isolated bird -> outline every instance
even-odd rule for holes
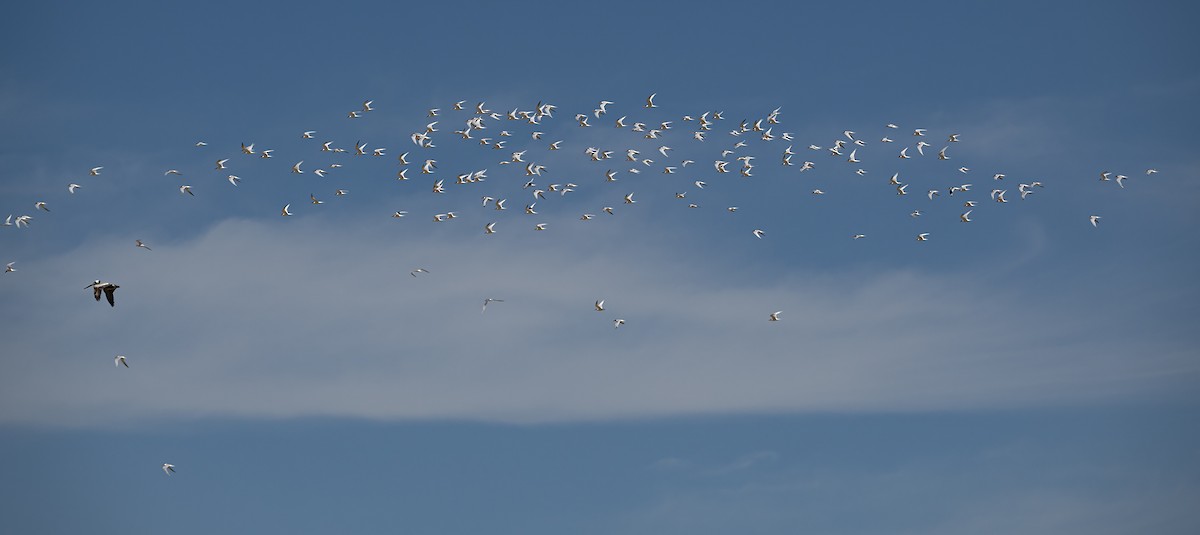
[[[760,229],[756,229],[752,231],[752,233],[755,237],[761,239],[765,234],[766,233],[762,230]]]
[[[114,359],[114,366],[118,367],[122,365],[127,368],[129,368],[125,355],[117,355]]]
[[[164,463],[162,466],[162,470],[169,476],[173,473],[175,472],[175,468],[173,464]]]
[[[5,273],[13,272],[18,271],[12,266],[15,264],[15,260],[14,262],[9,262],[6,264]]]
[[[114,297],[115,290],[120,287],[113,283],[96,280],[92,283],[84,288],[93,288],[95,300],[99,301],[102,293],[104,294],[111,306],[115,306]]]
[[[290,216],[294,215],[289,211],[290,206],[290,202],[289,204],[285,204],[281,211],[281,215],[287,217],[285,216]]]
[[[622,325],[626,323],[624,319],[617,318],[619,319],[613,319],[613,323],[614,329],[615,329]]]
[[[135,246],[139,248],[142,248],[148,250],[153,250],[141,240],[139,239],[135,239]]]
[[[1101,216],[1095,215],[1091,215],[1090,217],[1089,215],[1089,220],[1093,227],[1097,227],[1098,229],[1098,220],[1101,219]]]
[[[487,307],[489,303],[494,302],[503,302],[503,300],[501,299],[486,298],[483,303],[481,313],[485,312]]]

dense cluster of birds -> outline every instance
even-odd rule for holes
[[[611,190],[643,173],[692,176],[682,182],[694,191],[676,191],[672,197],[690,209],[700,209],[706,186],[726,174],[743,179],[753,178],[763,150],[770,150],[775,164],[801,174],[825,165],[817,160],[845,162],[856,176],[877,176],[876,170],[860,166],[867,151],[891,151],[897,161],[924,158],[947,163],[948,173],[958,178],[941,186],[913,192],[900,171],[888,170],[878,182],[892,188],[897,196],[921,196],[932,202],[942,197],[962,202],[958,222],[968,225],[981,202],[973,195],[988,189],[987,202],[1000,205],[1034,196],[1045,185],[1039,180],[1018,183],[1013,194],[1004,172],[975,173],[968,165],[957,165],[954,147],[963,141],[960,132],[935,133],[923,128],[904,129],[890,122],[881,126],[881,135],[866,137],[847,129],[826,142],[798,145],[796,134],[784,130],[781,107],[760,117],[727,124],[724,111],[703,109],[693,114],[666,116],[653,95],[616,118],[616,102],[601,99],[594,109],[574,113],[569,123],[579,128],[612,129],[620,134],[595,137],[604,141],[624,137],[628,142],[608,147],[545,137],[549,124],[562,116],[556,105],[540,102],[530,108],[492,111],[483,100],[470,106],[464,99],[426,112],[423,127],[416,128],[402,142],[406,149],[393,149],[360,139],[344,146],[332,140],[320,141],[316,129],[297,132],[302,141],[312,144],[310,155],[298,155],[287,163],[291,174],[336,177],[354,159],[395,157],[395,181],[423,180],[431,195],[444,195],[449,188],[475,188],[482,190],[474,210],[485,209],[496,215],[479,230],[486,236],[501,232],[503,220],[523,217],[530,222],[517,227],[546,232],[551,226],[540,217],[545,207],[576,192],[590,188]],[[442,143],[461,143],[504,156],[496,163],[506,176],[493,182],[488,168],[443,171],[450,163],[438,160],[432,150]],[[237,173],[242,158],[273,159],[277,150],[243,142],[235,154],[214,155],[212,169],[234,188],[244,181]],[[597,171],[577,183],[557,177],[539,157],[553,151],[575,151]],[[613,216],[639,202],[635,189],[617,189],[592,209],[577,214],[580,222]],[[103,295],[113,308],[118,284],[97,279],[87,285],[97,302]],[[437,223],[451,223],[472,207],[463,206],[422,215]],[[367,120],[376,109],[373,100],[366,100],[345,115],[350,120]],[[16,229],[29,229],[34,216],[9,214],[2,225]],[[1098,180],[1124,188],[1129,176],[1102,170]],[[686,143],[690,154],[708,150],[711,160],[703,163],[674,155]],[[192,197],[203,195],[206,187],[178,184],[178,194]],[[197,171],[171,168],[162,173],[185,181]],[[284,199],[278,214],[284,218],[303,214]],[[87,190],[83,185],[71,181],[66,188],[70,196]],[[86,170],[87,177],[101,177],[107,167],[99,165]],[[52,212],[47,201],[34,200],[34,212]],[[767,239],[767,229],[753,227],[748,234],[757,239]],[[482,301],[481,313],[504,299],[488,297]],[[315,193],[308,193],[308,203],[314,207],[327,203]],[[398,208],[389,215],[400,220],[414,214]],[[933,233],[925,231],[914,234],[915,241],[929,241]],[[123,354],[113,360],[117,368],[131,366]],[[350,189],[332,189],[334,199],[348,196]],[[602,298],[592,304],[596,312],[608,311]],[[1101,215],[1088,214],[1087,221],[1098,228]],[[780,322],[783,311],[773,311],[765,319]],[[414,277],[431,273],[420,266],[409,272]],[[907,213],[913,219],[925,215],[919,207]],[[139,238],[134,243],[135,248],[153,250]],[[8,261],[4,273],[16,272],[15,261]],[[866,239],[867,235],[858,231],[848,236],[854,240]],[[739,206],[723,205],[724,212],[738,213]],[[175,465],[161,465],[167,476],[175,472]],[[624,326],[624,318],[612,318],[613,328]],[[206,141],[195,142],[197,150],[210,150]],[[819,186],[809,192],[814,196],[827,195]],[[526,202],[509,202],[509,196],[524,196]],[[328,161],[321,166],[308,163],[318,158]],[[1144,175],[1155,175],[1156,169],[1146,169]],[[985,187],[975,185],[981,180],[993,185]],[[691,180],[701,174],[712,178]]]

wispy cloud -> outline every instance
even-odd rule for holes
[[[1153,396],[1195,383],[1195,369],[1184,340],[1137,338],[1093,326],[1088,299],[1031,308],[1016,289],[1001,293],[979,279],[905,270],[827,274],[795,272],[769,280],[736,280],[725,265],[695,266],[602,235],[632,232],[613,221],[565,240],[551,232],[513,232],[495,241],[473,231],[467,243],[445,243],[449,235],[411,236],[397,248],[393,226],[349,234],[315,217],[262,222],[229,219],[193,241],[141,251],[117,239],[100,239],[22,272],[22,286],[6,285],[6,300],[40,303],[34,310],[6,309],[0,334],[6,341],[0,415],[2,421],[70,425],[207,415],[268,418],[331,415],[386,419],[440,418],[534,422],[753,411],[909,410],[1023,406]],[[92,301],[83,285],[98,276],[121,284],[115,309]],[[126,354],[132,369],[112,369],[111,358]],[[483,297],[506,299],[481,315]],[[782,309],[784,322],[767,322],[767,314]],[[604,298],[608,310],[597,313],[591,303]],[[432,273],[412,278],[415,267],[426,267]],[[616,316],[628,322],[618,330],[610,324]]]
[[[827,466],[815,458],[795,457],[786,460],[768,451],[749,454],[725,466],[732,477],[661,481],[654,501],[624,516],[613,531],[629,533],[725,533],[731,530],[774,532],[783,528],[835,533],[877,533],[882,525],[892,532],[909,534],[999,533],[1097,533],[1112,534],[1136,532],[1189,533],[1200,520],[1189,505],[1200,491],[1187,473],[1169,474],[1141,466],[1141,459],[1131,459],[1132,465],[1097,467],[1089,453],[1072,462],[1049,456],[1041,443],[1032,449],[998,455],[991,451],[952,452],[922,461],[914,460],[880,466],[880,452],[865,454],[864,460],[873,466],[856,466],[851,459],[841,459],[852,466]],[[770,464],[771,470],[747,470],[750,466]],[[912,455],[901,447],[899,457]],[[860,511],[874,511],[865,517]]]

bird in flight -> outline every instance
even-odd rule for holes
[[[775,311],[769,315],[769,321],[780,321],[780,317],[779,317],[782,313],[782,311]]]
[[[415,277],[420,273],[430,273],[429,271],[423,268],[417,268],[413,270],[409,273],[414,277]]]
[[[1089,220],[1093,227],[1097,227],[1098,229],[1098,221],[1102,217],[1098,215],[1089,215]]]
[[[162,466],[162,470],[169,476],[176,471],[174,465],[168,463],[164,463]]]
[[[135,243],[136,247],[141,248],[148,250],[153,250],[148,246],[143,242],[143,241],[139,239],[135,239]]]
[[[99,301],[103,292],[107,299],[111,306],[115,306],[114,296],[115,290],[120,287],[114,283],[104,282],[96,279],[93,283],[85,287],[93,289],[96,301]]]
[[[114,359],[114,366],[118,367],[122,365],[127,368],[129,368],[125,355],[117,355]]]
[[[486,298],[483,303],[481,313],[485,312],[487,307],[489,303],[494,302],[503,302],[503,299]]]
[[[12,266],[15,264],[15,260],[14,262],[8,262],[6,265],[5,273],[13,272],[18,271]]]

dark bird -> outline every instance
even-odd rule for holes
[[[86,288],[93,288],[95,300],[100,301],[102,291],[103,292],[111,306],[115,306],[114,297],[114,292],[119,286],[113,283],[103,282],[99,280],[96,280]]]

